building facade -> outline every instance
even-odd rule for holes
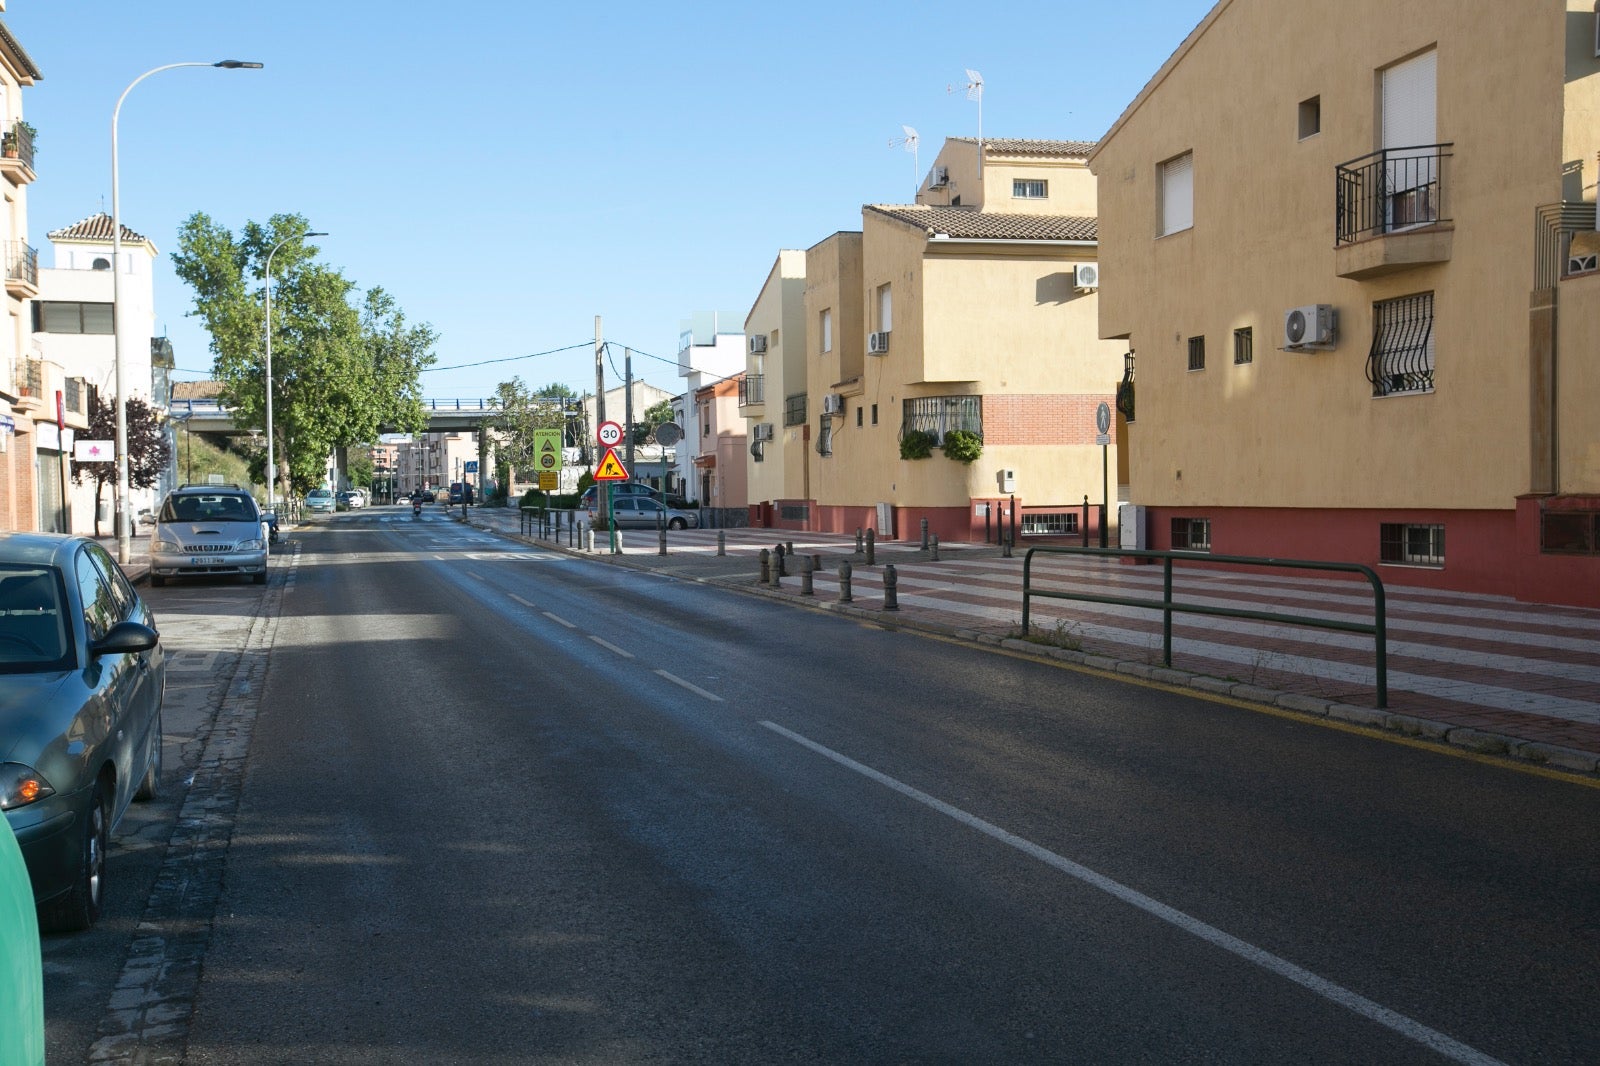
[[[1129,495],[1149,547],[1371,563],[1390,581],[1600,607],[1600,437],[1595,258],[1583,252],[1593,238],[1596,153],[1600,146],[1600,52],[1592,0],[1419,0],[1400,9],[1372,0],[1330,8],[1256,0],[1221,0],[1129,106],[1089,158],[1098,180],[1102,244],[1101,335],[1129,343]]]
[[[48,374],[42,355],[33,347],[29,301],[38,294],[38,253],[28,240],[27,187],[35,180],[33,128],[23,120],[23,89],[42,79],[40,71],[4,23],[0,21],[0,195],[0,245],[5,257],[5,315],[0,320],[0,529],[36,530],[64,521],[59,499],[52,505],[48,497],[41,498],[40,484],[55,485],[58,497],[65,463],[60,435],[50,436],[56,426],[54,404],[47,404],[47,391],[53,396],[54,377]]]
[[[745,433],[748,440],[747,485],[751,525],[771,527],[781,521],[796,522],[810,499],[809,467],[804,418],[793,426],[784,418],[791,396],[804,406],[807,386],[805,292],[806,252],[783,249],[778,256],[745,322],[747,357],[739,398],[739,412],[747,422]]]

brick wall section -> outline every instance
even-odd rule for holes
[[[983,436],[985,445],[1094,445],[1097,433],[1095,415],[1100,403],[1114,404],[1114,393],[1102,394],[1051,394],[985,395],[983,399]]]

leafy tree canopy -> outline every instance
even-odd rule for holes
[[[565,430],[576,395],[564,385],[552,384],[537,392],[532,391],[518,377],[497,386],[496,393],[500,413],[486,423],[496,436],[498,457],[500,462],[526,477],[536,471],[535,430],[544,429]]]
[[[330,450],[375,439],[381,431],[420,432],[425,428],[419,374],[435,361],[436,333],[427,324],[409,325],[393,298],[376,286],[362,294],[342,273],[315,262],[319,248],[301,238],[311,227],[300,215],[273,215],[265,226],[249,221],[238,235],[198,212],[183,223],[174,260],[177,273],[194,290],[194,314],[210,332],[215,376],[222,384],[222,400],[233,408],[237,425],[265,428],[264,269],[272,254],[272,394],[275,457],[296,492],[320,484]],[[264,466],[264,441],[256,462]]]
[[[170,461],[170,448],[167,436],[155,410],[139,397],[130,397],[126,403],[126,436],[130,487],[143,489],[154,487]],[[89,397],[88,428],[83,435],[86,440],[114,440],[116,435],[116,408],[114,403],[101,401],[98,390],[92,390]],[[96,499],[100,500],[106,485],[116,485],[119,464],[112,462],[72,464],[73,483],[93,482],[96,487]],[[95,533],[99,534],[98,506],[96,510]]]

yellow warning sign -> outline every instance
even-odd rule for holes
[[[608,448],[594,476],[596,481],[626,481],[629,475],[613,449]]]

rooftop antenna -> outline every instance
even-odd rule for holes
[[[902,144],[906,151],[913,155],[914,202],[920,187],[921,177],[918,159],[920,138],[918,133],[913,127],[902,125],[903,134],[901,138],[890,139],[889,144],[891,148]]]
[[[967,67],[965,71],[967,82],[964,86],[968,100],[977,102],[978,108],[977,146],[979,185],[983,185],[984,158],[982,128],[982,103],[984,83],[981,73]],[[947,92],[955,91],[954,86],[947,86]]]

